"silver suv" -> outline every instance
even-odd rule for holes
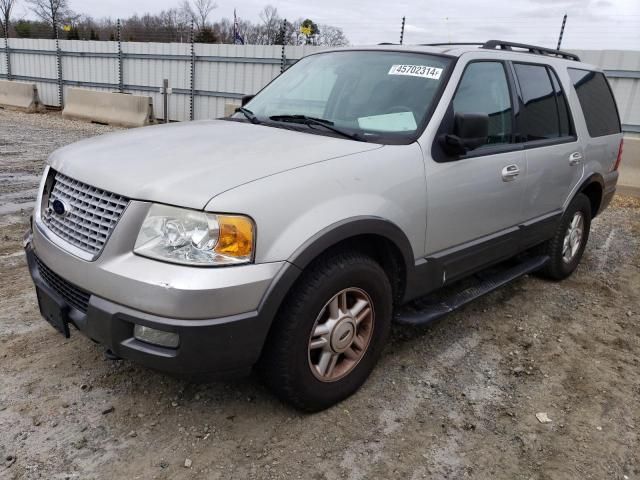
[[[536,271],[556,281],[569,276],[580,262],[588,237],[591,220],[608,205],[615,192],[623,139],[615,102],[605,76],[570,53],[492,40],[482,45],[384,46],[326,51],[305,57],[257,94],[243,99],[243,106],[230,118],[142,128],[81,141],[52,153],[43,175],[31,229],[25,236],[25,246],[42,316],[67,337],[70,324],[107,348],[110,355],[190,378],[242,374],[255,367],[276,394],[302,411],[322,410],[354,393],[369,376],[385,345],[392,321],[421,326],[525,273]]]

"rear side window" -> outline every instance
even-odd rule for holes
[[[538,140],[555,139],[570,136],[572,132],[566,99],[554,72],[542,65],[537,65],[514,63],[514,67],[519,87],[520,107],[516,116],[517,130],[520,140],[525,142]]]
[[[560,136],[566,136],[573,135],[573,131],[571,122],[571,118],[567,101],[557,76],[553,70],[549,70],[553,85],[558,109],[558,114],[560,129]]]
[[[568,71],[578,97],[584,116],[590,137],[596,137],[614,134],[621,132],[620,123],[616,105],[609,85],[604,75],[600,72],[569,68]]]

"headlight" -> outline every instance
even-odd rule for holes
[[[161,205],[152,205],[143,223],[134,248],[135,253],[145,256],[181,264],[207,266],[229,265],[247,263],[252,260],[254,244],[254,226],[252,220],[245,216],[233,215],[219,215]]]

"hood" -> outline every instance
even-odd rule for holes
[[[139,128],[105,135],[84,140],[57,150],[49,157],[49,164],[56,170],[87,184],[134,199],[158,202],[202,210],[212,197],[237,186],[268,176],[321,161],[379,148],[379,145],[234,121],[208,120]]]

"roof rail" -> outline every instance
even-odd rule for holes
[[[503,41],[499,40],[489,40],[483,44],[481,48],[488,49],[494,49],[511,50],[515,48],[527,50],[529,53],[541,55],[549,55],[575,61],[580,61],[580,59],[577,55],[564,51],[537,46]]]
[[[473,45],[481,46],[485,44],[481,42],[448,42],[444,43],[437,43],[419,44],[419,46],[454,46]]]
[[[377,44],[378,46],[389,45],[398,45],[400,44],[389,42],[382,42]]]

